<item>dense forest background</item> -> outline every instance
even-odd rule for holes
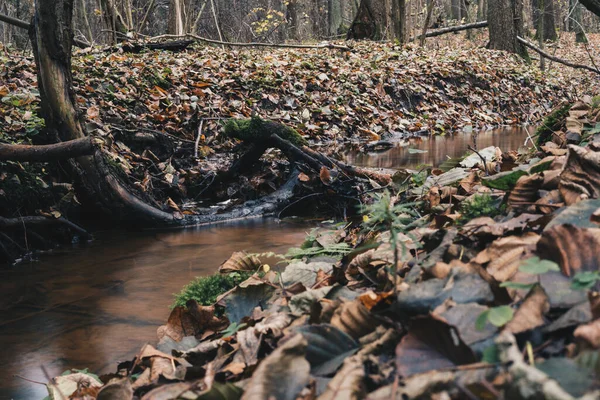
[[[76,39],[89,44],[107,44],[124,39],[138,37],[153,37],[165,34],[179,35],[188,34],[230,42],[263,42],[267,43],[320,41],[346,38],[344,37],[405,41],[420,34],[424,26],[436,28],[487,20],[488,4],[499,0],[279,0],[75,0],[73,25]],[[545,40],[557,39],[557,31],[596,32],[600,29],[600,18],[585,9],[577,0],[527,0],[522,3],[523,14],[522,29],[533,36],[540,26],[538,15],[544,15],[543,28]],[[0,14],[23,21],[31,20],[33,0],[5,0],[0,3]],[[0,41],[22,47],[28,46],[27,31],[11,24],[0,24]]]

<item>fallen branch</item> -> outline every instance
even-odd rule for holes
[[[328,43],[321,45],[308,45],[286,44],[277,44],[254,42],[245,43],[235,42],[228,42],[201,37],[194,34],[189,33],[184,35],[165,34],[150,38],[147,40],[154,42],[163,39],[188,40],[192,39],[196,41],[219,45],[239,47],[259,47],[282,48],[309,49],[322,49],[324,48],[348,51],[352,50],[350,47]]]
[[[138,53],[144,50],[163,50],[175,52],[184,50],[194,42],[191,40],[176,40],[162,43],[124,43],[122,46],[123,51],[130,53]]]
[[[0,21],[26,30],[29,30],[31,26],[28,22],[15,18],[2,14],[0,14]],[[88,43],[84,42],[77,39],[73,39],[73,44],[80,48],[86,48],[92,46]]]
[[[89,136],[84,138],[47,145],[28,145],[6,144],[0,144],[0,161],[31,161],[44,162],[62,160],[78,157],[84,155],[91,155],[95,152],[94,139]]]
[[[87,238],[91,238],[91,235],[84,229],[63,217],[55,218],[50,218],[42,216],[27,216],[16,218],[7,218],[0,216],[0,228],[5,229],[20,229],[25,226],[34,225],[63,225],[69,228]]]
[[[484,28],[488,26],[488,21],[480,21],[477,22],[461,25],[444,28],[430,31],[425,34],[425,37],[433,37],[440,36],[445,34],[467,30],[474,29]],[[420,36],[410,38],[409,41],[413,41],[416,39],[420,39],[423,35],[418,35]]]
[[[517,40],[524,45],[530,48],[538,53],[542,56],[554,62],[556,62],[572,68],[579,69],[584,69],[595,73],[600,74],[600,70],[590,66],[581,64],[573,63],[569,61],[561,59],[548,53],[537,47],[533,44],[525,39],[521,37],[517,37]]]

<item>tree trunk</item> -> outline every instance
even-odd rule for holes
[[[523,36],[522,0],[489,0],[488,5],[489,44],[489,49],[502,50],[518,54],[529,60],[526,47],[517,40],[518,36]]]
[[[170,34],[181,36],[185,34],[184,30],[183,7],[181,0],[170,0],[169,9],[169,26],[168,30]]]
[[[34,23],[30,33],[38,74],[38,85],[41,99],[42,111],[48,130],[63,142],[85,138],[85,130],[80,119],[72,84],[71,63],[73,0],[57,0],[53,1],[36,1]],[[112,172],[99,149],[94,155],[77,157],[70,165],[77,178],[78,184],[89,199],[94,201],[101,210],[120,219],[135,219],[140,223],[167,223],[175,221],[173,215],[150,206],[128,191]]]
[[[297,41],[299,40],[299,24],[297,8],[297,0],[290,0],[287,6],[287,12],[288,30],[290,39]]]
[[[347,34],[347,39],[352,39],[359,40],[364,39],[379,40],[383,38],[384,29],[386,20],[385,13],[385,0],[361,0],[354,20]]]
[[[337,35],[342,24],[342,11],[341,7],[340,0],[328,0],[328,35],[331,37]]]
[[[461,6],[462,0],[451,0],[451,19],[459,21],[459,23],[462,18],[462,14],[461,12],[462,8]]]
[[[577,3],[571,17],[572,18],[571,22],[573,29],[576,33],[576,43],[587,43],[588,41],[585,33],[583,27],[581,17],[581,5]]]
[[[113,32],[112,37],[114,44],[118,39],[117,33],[126,34],[129,30],[123,18],[116,7],[114,0],[100,0],[100,3],[102,11],[102,15],[106,25],[109,30]],[[71,3],[71,9],[73,6]]]
[[[547,41],[556,41],[558,37],[557,36],[555,20],[554,5],[552,0],[532,0],[532,11],[533,23],[536,28],[536,33],[535,37],[538,38],[540,27],[543,27],[542,31],[543,33],[542,40]],[[541,25],[539,20],[542,15],[544,20]]]
[[[392,18],[394,30],[394,38],[401,44],[406,43],[406,0],[392,0]]]

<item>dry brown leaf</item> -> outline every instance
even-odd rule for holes
[[[368,310],[359,299],[353,301],[344,303],[336,309],[330,324],[347,333],[354,338],[357,339],[375,330],[377,323],[375,319],[370,314]]]
[[[546,214],[550,214],[560,207],[564,205],[562,197],[558,189],[556,189],[549,192],[543,197],[536,201],[537,210],[542,213]]]
[[[567,205],[570,205],[582,200],[590,198],[598,198],[600,195],[600,152],[592,151],[591,149],[573,145],[568,145],[569,152],[566,164],[560,176],[559,190]]]
[[[514,207],[528,206],[528,204],[536,201],[538,197],[538,192],[544,182],[544,177],[540,172],[539,174],[529,175],[525,175],[519,178],[515,186],[511,191],[508,198],[508,204]]]
[[[505,325],[504,330],[515,334],[527,331],[535,328],[544,325],[544,315],[549,311],[550,307],[547,295],[542,287],[537,284],[527,296],[516,312],[512,320]]]
[[[323,166],[322,168],[321,166],[320,175],[319,173],[320,179],[324,185],[329,185],[330,182],[331,184],[331,176],[330,172],[328,168]]]
[[[302,172],[301,171],[298,175],[298,179],[302,182],[306,182],[310,181],[310,177],[304,173]]]
[[[158,328],[157,335],[159,340],[166,336],[176,341],[180,341],[184,336],[193,336],[198,335],[208,330],[215,331],[227,327],[228,321],[224,318],[218,318],[214,316],[215,310],[215,306],[201,306],[194,300],[189,300],[185,307],[179,306],[173,309],[166,324]]]
[[[353,356],[346,359],[342,367],[328,384],[324,393],[317,400],[332,400],[341,399],[356,400],[364,398],[365,391],[364,382],[365,373],[363,356]]]
[[[305,357],[307,342],[302,335],[294,335],[282,344],[260,363],[258,367],[253,374],[245,389],[242,400],[263,400],[267,399],[288,400],[295,400],[300,391],[309,383],[310,365]]]
[[[541,238],[537,244],[537,253],[559,264],[564,275],[570,277],[581,271],[598,271],[600,268],[600,260],[598,257],[598,250],[600,247],[600,229],[596,228],[581,228],[568,224],[554,226],[544,231]]]
[[[540,236],[532,232],[519,236],[510,236],[499,239],[493,242],[490,246],[479,253],[471,262],[482,265],[489,263],[486,270],[491,275],[499,282],[503,282],[508,280],[517,272],[520,262],[533,252]]]
[[[249,254],[243,251],[238,252],[234,252],[229,259],[222,263],[219,267],[218,271],[223,274],[239,271],[255,271],[262,266],[262,262],[253,254]]]

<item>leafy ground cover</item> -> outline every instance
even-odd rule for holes
[[[491,147],[468,156],[447,171],[428,169],[424,180],[398,179],[364,206],[362,219],[345,225],[330,225],[308,235],[305,244],[279,257],[287,264],[278,269],[264,263],[260,255],[236,253],[219,267],[220,274],[253,273],[249,278],[218,296],[214,304],[199,305],[194,294],[188,294],[186,306],[175,306],[166,324],[158,329],[158,346],[145,345],[133,361],[121,364],[115,374],[95,378],[78,370],[56,378],[49,384],[50,393],[69,390],[72,398],[90,398],[119,393],[119,399],[268,399],[391,399],[469,398],[514,399],[594,399],[599,397],[600,321],[598,312],[600,224],[600,109],[597,102],[588,97],[571,105],[566,116],[554,122],[551,138],[522,153]],[[400,171],[397,176],[416,175],[417,171]],[[498,212],[492,219],[492,204]]]
[[[225,186],[212,183],[217,172],[227,169],[238,150],[237,142],[223,135],[222,126],[229,118],[247,118],[254,114],[293,127],[313,144],[321,142],[365,141],[431,134],[448,134],[458,130],[475,131],[499,124],[534,123],[563,100],[573,100],[580,93],[594,94],[597,87],[592,75],[554,66],[550,72],[543,73],[514,56],[478,48],[468,48],[453,42],[447,47],[442,39],[426,49],[374,43],[353,43],[353,51],[272,49],[264,50],[223,50],[211,47],[199,47],[177,53],[155,51],[133,54],[100,50],[77,51],[73,59],[74,87],[89,133],[104,140],[103,149],[113,168],[133,183],[142,196],[159,208],[197,214],[203,200],[209,199],[211,204],[230,200],[223,208],[263,195],[281,184],[285,163],[280,163],[276,153],[263,158],[263,167]],[[0,140],[13,143],[47,143],[53,141],[44,134],[44,122],[39,115],[39,103],[33,59],[16,53],[5,52],[1,55],[0,94]],[[0,180],[4,205],[10,210],[10,204],[30,205],[22,213],[33,213],[37,210],[64,213],[77,202],[62,201],[58,206],[58,199],[76,199],[69,187],[61,184],[61,174],[46,165],[37,165],[34,174],[38,194],[30,204],[8,187],[25,179],[21,166],[6,162]],[[562,45],[556,52],[561,56],[584,53],[584,49]],[[452,41],[465,40],[461,35],[450,35]],[[591,37],[590,46],[595,46],[595,37]],[[50,199],[43,204],[36,199]]]

